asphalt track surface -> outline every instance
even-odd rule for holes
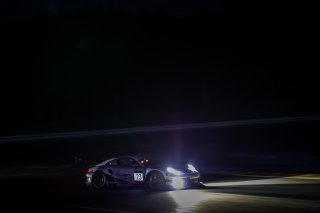
[[[236,175],[218,174],[203,175],[203,180],[206,187],[200,188],[154,192],[149,191],[142,187],[135,188],[107,189],[97,191],[88,189],[83,183],[83,174],[61,176],[33,175],[35,176],[24,175],[6,176],[2,174],[0,178],[1,182],[1,208],[7,210],[2,212],[112,212],[122,213],[145,212],[320,212],[320,179],[314,179],[279,177],[240,176]]]

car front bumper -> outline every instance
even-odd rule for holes
[[[195,185],[199,183],[200,175],[199,173],[192,173],[192,174],[180,176],[171,176],[166,178],[166,185],[173,187],[175,189],[180,189],[189,187]]]

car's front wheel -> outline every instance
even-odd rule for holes
[[[150,173],[147,177],[146,182],[149,189],[154,190],[159,190],[164,189],[165,185],[165,179],[162,173],[161,173],[157,171]]]
[[[104,187],[107,183],[107,179],[103,172],[98,172],[100,171],[96,172],[93,175],[92,180],[92,184],[94,188],[99,189]]]

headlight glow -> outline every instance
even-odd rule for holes
[[[180,189],[184,188],[184,180],[182,178],[176,177],[174,178],[173,179],[171,185],[174,189]]]
[[[188,169],[193,172],[198,172],[193,165],[189,164],[188,165]]]
[[[168,173],[178,176],[183,174],[183,172],[176,170],[170,167],[168,167],[167,170]]]

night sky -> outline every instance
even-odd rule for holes
[[[37,133],[44,133],[185,123],[292,116],[319,115],[319,80],[317,76],[316,55],[313,51],[318,43],[316,32],[315,13],[312,6],[290,2],[262,0],[240,1],[233,0],[223,1],[168,1],[164,0],[152,1],[61,1],[47,0],[30,2],[21,0],[5,2],[1,12],[3,61],[1,65],[1,106],[2,136]],[[316,146],[316,131],[312,130],[310,150]],[[283,129],[289,133],[291,127],[288,123]],[[304,128],[305,134],[309,134],[308,128]],[[291,142],[282,142],[286,146]],[[240,141],[247,141],[244,136]]]

